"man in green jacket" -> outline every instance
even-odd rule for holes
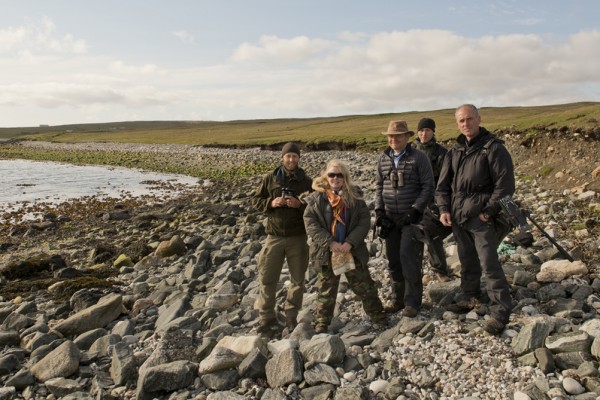
[[[287,290],[287,298],[284,306],[286,327],[291,331],[297,323],[297,317],[302,305],[305,274],[308,267],[308,250],[307,237],[303,219],[303,214],[306,204],[299,199],[301,194],[311,191],[312,181],[299,166],[300,148],[294,143],[284,144],[282,151],[282,165],[265,176],[253,196],[252,202],[254,207],[266,213],[268,219],[266,228],[267,238],[259,257],[258,265],[259,279],[259,296],[256,302],[260,317],[257,333],[266,334],[279,328],[275,307],[277,286],[285,259],[287,261],[291,283]]]

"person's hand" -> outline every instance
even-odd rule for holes
[[[288,207],[287,206],[287,202],[285,197],[278,197],[274,199],[273,199],[271,203],[272,208]]]
[[[345,242],[340,246],[340,252],[347,253],[351,251],[352,247],[351,243]]]
[[[422,215],[420,211],[413,207],[412,206],[411,210],[406,213],[403,218],[403,224],[406,225],[418,223]]]
[[[489,215],[484,213],[480,213],[479,216],[479,218],[481,221],[486,223],[490,221],[490,217]]]
[[[341,244],[338,242],[333,241],[330,245],[330,250],[333,252],[342,252],[342,244]]]
[[[299,208],[301,204],[299,200],[295,197],[291,196],[288,196],[284,198],[286,202],[286,206],[290,208]]]
[[[375,225],[378,226],[382,226],[382,222],[383,220],[386,216],[385,210],[381,210],[381,209],[375,211],[376,216]]]
[[[442,212],[440,216],[440,221],[444,226],[448,226],[448,227],[452,226],[452,220],[451,216],[449,212]]]

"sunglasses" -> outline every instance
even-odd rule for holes
[[[337,173],[329,172],[331,173],[327,173],[328,178],[338,178],[343,179],[344,175],[341,173]]]

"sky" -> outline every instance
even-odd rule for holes
[[[380,0],[175,0],[169,1],[147,0],[0,0],[0,127],[11,127],[105,122],[167,120],[220,121],[281,118],[299,118],[437,110],[472,102],[480,107],[527,106],[600,100],[600,0],[488,0],[434,0],[430,1]]]

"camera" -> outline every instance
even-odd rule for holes
[[[394,221],[389,218],[385,217],[382,217],[378,222],[378,224],[377,224],[380,228],[378,234],[379,238],[386,239],[395,227],[396,225]]]
[[[285,187],[282,187],[281,191],[282,195],[282,197],[296,197],[296,191],[293,189]]]

